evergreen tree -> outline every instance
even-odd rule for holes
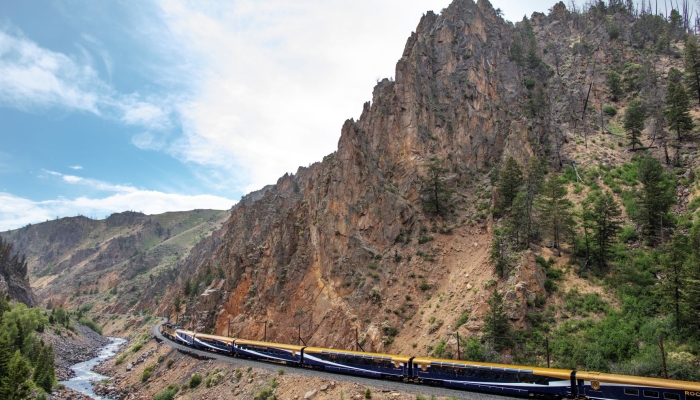
[[[495,346],[499,350],[509,345],[509,341],[508,338],[510,334],[510,326],[509,319],[505,311],[504,304],[504,300],[502,294],[495,289],[488,301],[489,309],[485,317],[483,330],[485,338],[494,340]]]
[[[422,187],[420,192],[423,198],[423,207],[426,212],[441,215],[447,212],[449,204],[450,192],[446,187],[444,182],[444,178],[448,170],[445,166],[444,160],[436,157],[427,164],[427,175],[421,178]]]
[[[665,277],[663,284],[658,286],[659,293],[664,300],[663,304],[667,304],[671,306],[676,328],[680,330],[682,317],[681,314],[681,308],[683,300],[683,292],[686,281],[684,267],[685,262],[690,251],[688,244],[688,238],[681,233],[675,233],[661,257],[660,268]]]
[[[686,284],[686,300],[689,310],[689,319],[696,328],[700,328],[700,220],[697,220],[690,231],[689,239],[690,259],[687,265]]]
[[[551,239],[554,248],[560,249],[560,244],[566,234],[570,232],[574,224],[572,214],[573,203],[566,198],[567,193],[567,189],[558,178],[553,173],[545,183],[539,203],[539,208],[541,212],[541,219],[544,230]]]
[[[692,129],[693,125],[692,119],[689,114],[690,108],[688,96],[681,82],[681,72],[672,67],[668,75],[669,79],[664,110],[664,115],[668,122],[669,128],[677,133],[677,141],[682,140],[682,134]]]
[[[185,296],[189,296],[192,292],[192,287],[191,282],[189,278],[187,278],[184,283],[183,288],[183,292]]]
[[[541,191],[543,186],[544,176],[546,169],[542,162],[536,157],[534,156],[530,158],[527,169],[527,174],[523,191],[523,204],[524,218],[526,221],[525,242],[525,246],[529,247],[530,242],[533,230],[534,212],[534,208],[535,200]]]
[[[700,102],[700,51],[698,48],[698,44],[694,35],[688,35],[685,47],[685,78],[688,89],[693,96],[697,96],[698,101]]]
[[[0,398],[7,400],[18,400],[28,398],[31,388],[29,379],[31,375],[31,367],[29,363],[21,354],[19,350],[17,350],[12,357],[8,365],[8,375],[2,379],[0,387]]]
[[[503,170],[500,174],[499,179],[500,183],[498,189],[500,200],[500,208],[505,211],[505,210],[510,208],[522,184],[522,172],[517,162],[511,157],[509,157]]]
[[[620,75],[613,71],[612,71],[607,74],[606,81],[610,95],[612,101],[616,102],[623,96],[623,92],[622,88]]]
[[[611,193],[606,191],[598,196],[593,202],[593,208],[591,213],[593,233],[592,234],[593,243],[595,243],[597,248],[597,259],[599,266],[603,268],[607,267],[608,256],[612,245],[615,241],[616,235],[620,228],[620,220],[621,212],[617,203]]]
[[[9,372],[9,364],[15,350],[12,340],[7,333],[3,333],[0,337],[0,383]]]
[[[645,121],[645,111],[640,101],[635,99],[629,103],[624,116],[624,128],[626,131],[633,150],[638,146],[642,146],[641,138],[642,130],[644,129]]]
[[[506,239],[508,233],[507,229],[501,229],[494,227],[492,243],[489,256],[490,256],[490,260],[493,264],[498,275],[498,276],[505,277],[509,271],[510,265],[508,255],[508,247]]]
[[[181,311],[181,300],[179,295],[177,295],[174,300],[173,310],[174,312],[179,314]]]
[[[48,393],[50,393],[55,379],[55,363],[53,347],[52,345],[43,345],[42,341],[34,370],[33,379],[37,386],[38,386]]]
[[[660,239],[663,226],[669,224],[670,219],[667,215],[671,205],[675,202],[674,184],[672,180],[664,173],[663,168],[658,160],[652,157],[644,157],[639,162],[638,166],[640,182],[642,183],[642,187],[639,200],[640,206],[639,212],[636,216],[647,238],[651,239],[655,234],[659,234]]]

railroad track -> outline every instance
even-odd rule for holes
[[[433,395],[441,397],[452,397],[465,400],[507,400],[516,398],[505,396],[500,396],[475,392],[468,392],[440,387],[367,378],[333,373],[300,367],[293,367],[288,365],[258,361],[250,359],[236,358],[221,354],[204,351],[176,343],[164,337],[159,330],[164,321],[151,328],[151,333],[159,341],[190,356],[198,358],[219,360],[233,365],[246,367],[250,366],[275,372],[281,369],[288,373],[304,376],[321,378],[343,382],[355,383],[366,386],[370,386],[386,392],[407,392],[412,394]]]

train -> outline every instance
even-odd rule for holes
[[[700,383],[657,378],[651,378],[585,371],[445,359],[354,351],[241,339],[193,332],[169,323],[162,323],[160,330],[163,336],[177,343],[204,350],[232,356],[285,364],[298,367],[308,367],[338,373],[372,378],[400,380],[407,382],[444,386],[449,388],[517,397],[551,399],[636,400],[700,400]]]

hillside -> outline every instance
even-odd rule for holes
[[[91,309],[95,311],[121,313],[144,310],[136,306],[142,293],[163,290],[154,284],[156,276],[162,276],[164,284],[178,273],[173,269],[178,260],[187,256],[191,248],[203,238],[209,236],[221,227],[228,215],[228,211],[204,210],[195,210],[186,212],[174,212],[149,216],[134,212],[115,213],[103,220],[93,220],[82,216],[65,218],[45,222],[2,233],[3,239],[14,244],[16,251],[26,256],[30,281],[43,306]]]

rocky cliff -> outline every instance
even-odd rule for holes
[[[454,329],[457,316],[472,313],[474,318],[461,329],[478,331],[485,308],[485,291],[478,291],[497,282],[488,263],[489,227],[483,209],[489,207],[492,188],[485,172],[507,154],[524,161],[536,151],[544,151],[541,144],[548,135],[548,120],[525,117],[517,105],[528,96],[522,83],[524,70],[511,59],[509,47],[518,31],[495,12],[489,1],[456,0],[439,15],[428,11],[411,35],[396,66],[395,80],[384,79],[377,84],[359,119],[344,122],[337,152],[293,175],[285,175],[253,205],[242,204],[233,211],[221,237],[199,246],[216,247],[212,257],[191,257],[180,264],[179,285],[195,285],[194,295],[203,294],[184,311],[184,321],[196,320],[192,325],[242,337],[262,338],[265,332],[270,340],[296,342],[299,324],[304,341],[318,345],[355,348],[355,334],[365,350],[381,350],[397,340],[392,351],[408,351]],[[433,159],[443,159],[448,170],[442,180],[453,189],[449,214],[439,217],[424,213],[421,204],[421,181],[428,163]],[[512,320],[523,320],[527,299],[544,292],[542,274],[526,256],[506,286],[512,286]],[[177,293],[166,295],[158,310],[168,312]],[[208,287],[202,284],[203,276],[217,276]]]

